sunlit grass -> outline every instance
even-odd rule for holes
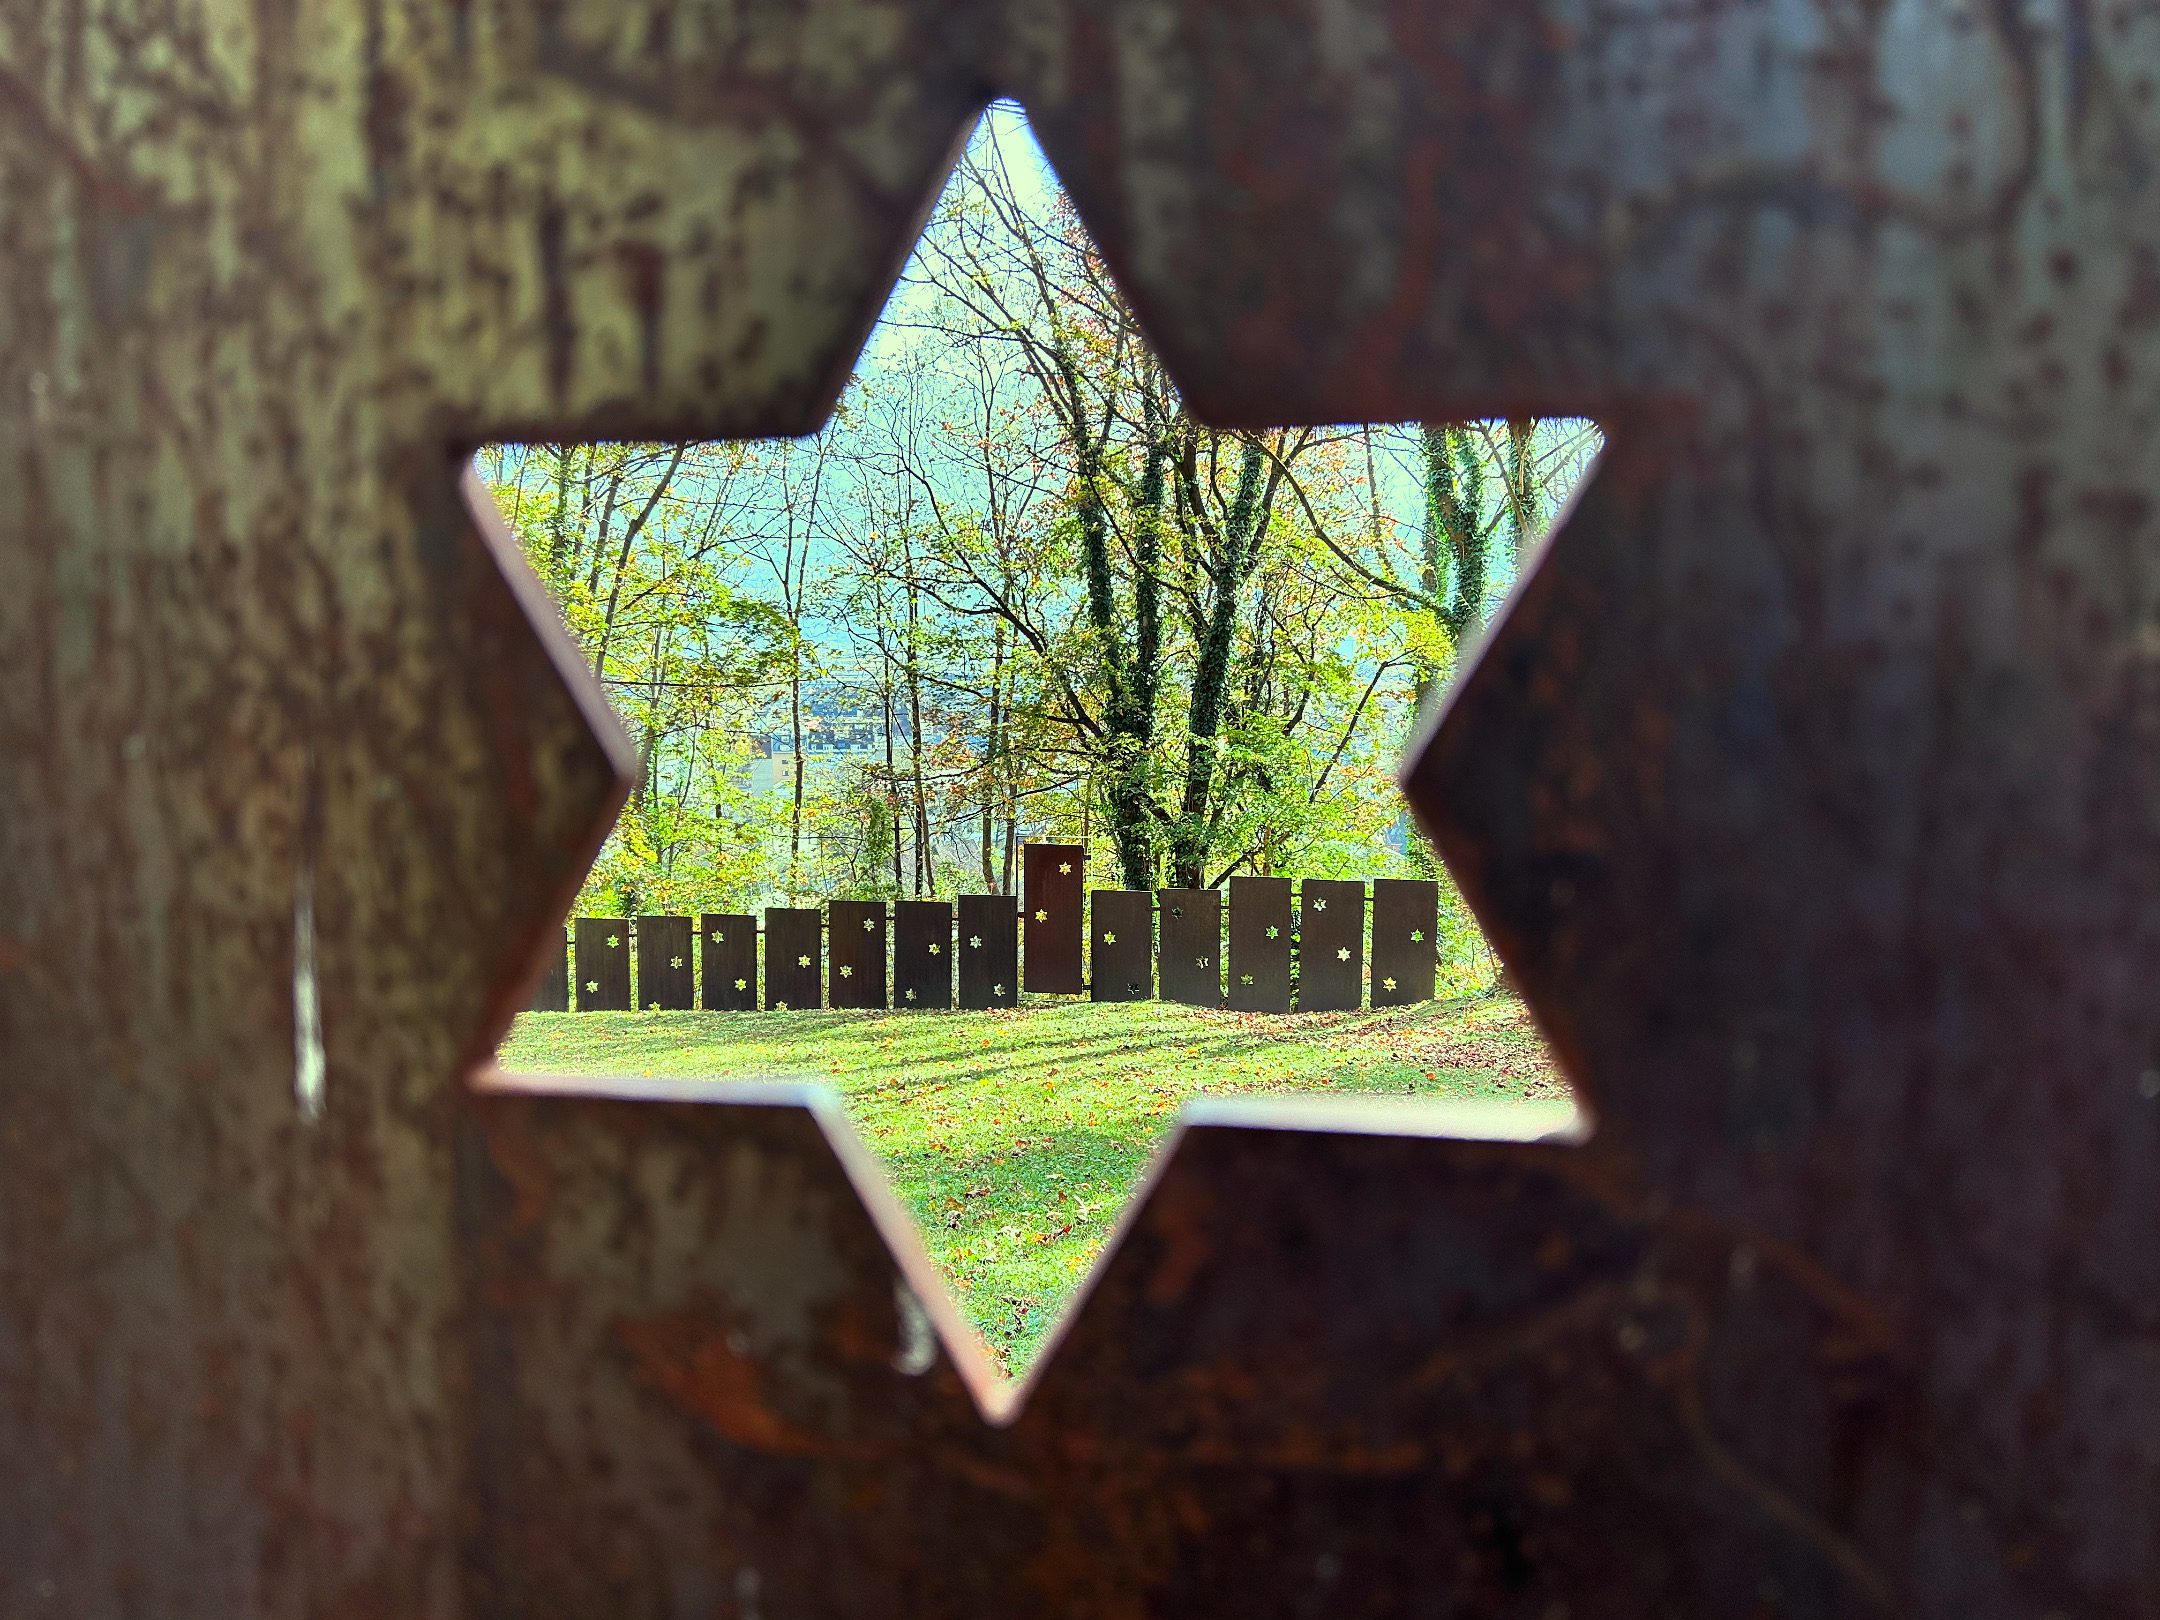
[[[1484,998],[1367,1012],[1278,1018],[1205,1011],[1159,1002],[1113,1005],[1058,1001],[987,1013],[870,1012],[557,1014],[523,1016],[500,1055],[511,1072],[823,1080],[841,1093],[849,1119],[888,1169],[934,1260],[1002,1366],[1021,1371],[1091,1262],[1184,1100],[1198,1094],[1297,1093],[1506,1098],[1566,1095],[1535,1030],[1514,1000]]]

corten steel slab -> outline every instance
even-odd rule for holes
[[[564,1012],[570,1009],[570,977],[566,935],[558,928],[554,933],[552,951],[547,951],[544,944],[541,971],[530,1009],[536,1012]]]
[[[895,1006],[916,1010],[949,1010],[953,1004],[954,966],[954,912],[950,901],[900,901],[895,904],[893,959]]]
[[[1096,890],[1091,893],[1089,911],[1090,952],[1089,987],[1091,999],[1100,1002],[1125,1002],[1152,999],[1154,992],[1154,894],[1150,891]]]
[[[1222,896],[1219,890],[1164,889],[1157,891],[1157,949],[1161,998],[1198,1006],[1219,1008],[1222,1004]]]
[[[637,1007],[647,1010],[694,1010],[696,1006],[695,959],[691,919],[679,916],[640,916],[635,924]]]
[[[1289,878],[1241,877],[1231,879],[1228,909],[1228,1005],[1234,1010],[1287,1014],[1291,1003],[1292,887]]]
[[[1024,986],[1035,993],[1080,994],[1085,988],[1082,953],[1085,850],[1079,845],[1030,843],[1023,846]]]
[[[828,1004],[835,1008],[870,1009],[887,1007],[887,907],[883,901],[859,902],[834,900],[828,906]]]
[[[763,916],[765,1009],[770,1010],[804,1010],[820,1007],[823,970],[823,915],[818,908],[767,908]]]
[[[1438,884],[1428,879],[1376,879],[1372,886],[1371,1003],[1375,1008],[1430,1000],[1435,992],[1438,951]]]
[[[1358,1010],[1363,996],[1364,978],[1366,889],[1363,882],[1307,879],[1301,883],[1297,938],[1297,1005],[1301,1012]]]
[[[546,1612],[1317,1614],[2160,1615],[2160,1383],[2150,1351],[2160,1280],[2160,1000],[2160,731],[2152,692],[2160,358],[2152,315],[2160,21],[2149,8],[1422,0],[820,0],[647,29],[606,6],[391,8],[363,30],[335,6],[31,8],[0,57],[0,1025],[7,1042],[0,1195],[0,1610],[186,1617],[348,1613],[473,1620]],[[1010,1429],[964,1406],[868,1223],[890,1205],[767,1145],[762,1102],[726,1101],[654,1176],[643,1114],[534,1103],[546,1140],[457,1137],[460,1071],[494,1049],[636,763],[497,515],[446,464],[485,440],[807,431],[839,390],[964,126],[991,88],[1019,98],[1186,401],[1217,422],[1433,421],[1581,410],[1613,429],[1606,459],[1465,670],[1409,775],[1411,797],[1598,1121],[1589,1143],[1514,1147],[1300,1129],[1186,1134]],[[295,945],[312,924],[328,1080],[316,1118],[294,1102]]]
[[[750,914],[702,914],[699,921],[701,1004],[706,1011],[755,1011],[759,1005],[758,920]]]
[[[962,1009],[977,1010],[1017,1005],[1018,993],[1018,938],[1017,899],[1011,896],[962,895],[959,899],[955,949],[957,960],[958,1002]]]
[[[624,1011],[632,1009],[631,924],[625,918],[576,918],[573,923],[577,1011]]]

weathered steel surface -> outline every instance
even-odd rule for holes
[[[1222,1006],[1222,897],[1219,890],[1162,889],[1157,892],[1158,963],[1161,998],[1204,1007]]]
[[[2160,207],[2160,17],[2148,3],[1834,5],[1827,0],[820,0],[794,7],[70,7],[29,0],[0,21],[0,1443],[0,1613],[176,1616],[650,1614],[2160,1615],[2160,817]],[[734,1099],[706,1108],[460,1095],[456,1079],[523,1002],[621,789],[628,754],[498,526],[447,469],[483,436],[803,429],[833,395],[964,122],[992,89],[1019,94],[1189,399],[1220,419],[1322,422],[1594,410],[1614,447],[1418,755],[1409,790],[1596,1116],[1589,1143],[1490,1144],[1253,1124],[1187,1132],[1011,1427],[980,1424],[901,1296],[862,1197],[800,1118]],[[295,931],[312,919],[328,1082],[319,1119],[294,1101]]]
[[[954,914],[950,901],[900,901],[895,904],[893,961],[895,1005],[916,1010],[948,1010],[953,1006],[954,962]]]
[[[756,917],[746,914],[702,914],[699,921],[701,1004],[706,1010],[744,1011],[757,1009],[759,1003],[758,930]]]
[[[823,917],[819,908],[767,908],[764,914],[763,944],[765,1005],[767,1009],[814,1009],[821,1005],[823,970]]]
[[[564,1012],[570,1009],[570,972],[566,937],[558,927],[551,940],[543,939],[540,972],[530,1010],[538,1012]]]
[[[691,920],[684,916],[639,916],[635,932],[637,989],[635,1006],[648,1010],[692,1010],[696,1007],[695,964]]]
[[[1077,845],[1030,843],[1023,846],[1024,988],[1035,993],[1080,994],[1085,987],[1082,950],[1085,849]]]
[[[573,924],[575,973],[578,1011],[626,1011],[632,1007],[632,926],[626,918],[579,918]]]
[[[1151,999],[1154,993],[1154,896],[1151,891],[1092,890],[1089,908],[1090,951],[1088,981],[1091,1000],[1099,1002],[1127,1002]]]
[[[1012,896],[962,895],[959,900],[956,953],[959,1004],[963,1009],[978,1010],[1017,1005],[1019,987],[1017,900]]]
[[[870,1009],[887,1007],[887,907],[883,901],[857,902],[835,900],[828,904],[828,1004],[835,1008]]]
[[[1298,977],[1297,1004],[1301,1012],[1356,1010],[1360,1006],[1364,989],[1366,887],[1363,882],[1307,879],[1301,883],[1297,936]]]
[[[1244,877],[1231,879],[1228,912],[1228,1005],[1235,1010],[1288,1013],[1291,1001],[1292,887],[1290,879]]]
[[[1379,879],[1372,884],[1371,1003],[1374,1008],[1431,1000],[1435,992],[1438,954],[1438,889],[1435,881],[1419,879]]]

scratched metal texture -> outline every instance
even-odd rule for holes
[[[14,1615],[2126,1615],[2160,1615],[2160,570],[2151,565],[2160,485],[2160,14],[2148,0],[876,0],[198,5],[18,0],[0,13],[0,1613]],[[1183,388],[1222,422],[1594,412],[1613,447],[1410,764],[1406,785],[1587,1103],[1587,1137],[1540,1141],[1544,1123],[1230,1109],[1189,1122],[1032,1387],[989,1384],[856,1149],[806,1098],[612,1099],[460,1082],[519,1004],[621,793],[622,743],[456,459],[487,436],[782,432],[811,427],[835,392],[968,120],[989,93],[1017,94]],[[296,954],[310,917],[328,1082],[319,1119],[295,1104]]]

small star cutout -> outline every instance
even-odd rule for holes
[[[680,970],[684,964],[684,959],[679,956],[671,958],[671,967],[676,970]]]
[[[798,956],[798,964],[800,967],[807,968],[811,965],[811,958],[806,954]]]
[[[598,987],[597,982],[588,980],[585,985],[586,992],[590,994],[597,994]]]
[[[1388,977],[1383,981],[1385,989],[1392,992],[1398,988],[1398,981],[1393,977]]]
[[[1310,902],[1313,910],[1318,911],[1325,911],[1326,907],[1326,899],[1316,897]]]
[[[1069,861],[1060,864],[1059,870],[1061,874],[1069,875],[1072,871],[1072,865]]]
[[[715,929],[711,936],[712,940],[716,943],[725,943],[725,937],[724,932]]]
[[[607,947],[611,949],[618,948],[620,944],[620,936],[612,934],[606,940]]]
[[[852,977],[853,969],[851,965],[842,965],[839,969],[840,976],[843,978],[848,978]]]
[[[866,917],[863,922],[863,929],[867,932],[874,932],[877,926],[875,917]]]
[[[982,940],[979,935],[970,937],[970,947],[979,949],[982,945]]]
[[[935,956],[941,954],[942,948],[941,944],[937,943],[931,943],[928,948],[931,955]]]
[[[1035,913],[1035,919],[1039,922],[1046,922],[1048,915],[1047,910],[1043,909],[1038,909]]]
[[[747,989],[747,980],[742,978],[737,978],[734,982],[734,988],[739,991],[743,991]]]
[[[918,993],[914,988],[910,988],[905,991],[905,1000],[912,1002],[918,1000]]]
[[[1348,947],[1339,947],[1336,953],[1338,960],[1347,962],[1350,959],[1351,953]]]
[[[785,1000],[780,1000],[773,1004],[775,1010],[784,1011],[789,1010],[789,1003]]]
[[[1280,931],[1278,927],[1270,926],[1266,931],[1266,937],[1272,940],[1280,937]]]
[[[1116,942],[1116,936],[1114,932],[1105,932],[1103,936],[1103,940],[1105,944],[1114,945]]]
[[[993,992],[994,996],[1001,997],[1005,996],[1005,986],[1001,983],[993,985]]]
[[[648,1010],[652,1011],[656,1011],[660,1010],[660,1004],[657,1000],[653,1000],[648,1005]]]
[[[1211,965],[1209,958],[1203,956],[1196,958],[1196,967],[1205,968]]]
[[[1244,985],[1251,985],[1254,981],[1254,976],[1250,974],[1240,975],[1240,983]]]
[[[1425,933],[1421,930],[1413,930],[1410,935],[1410,939],[1414,942],[1423,942]]]

